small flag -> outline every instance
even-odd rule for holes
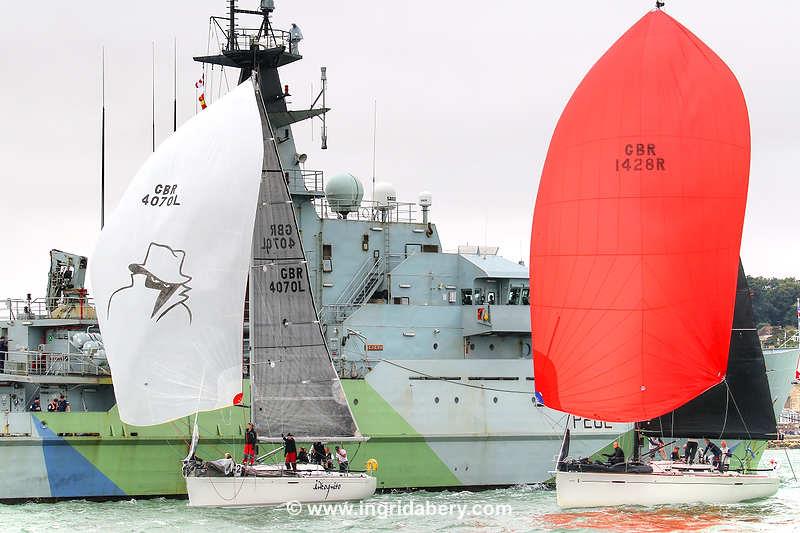
[[[202,110],[206,109],[207,105],[205,100],[204,87],[204,73],[199,80],[195,84],[196,90],[200,91],[198,98],[200,104]]]
[[[544,405],[544,401],[543,396],[540,391],[535,391],[534,396],[536,405]]]

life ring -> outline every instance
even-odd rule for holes
[[[378,470],[378,463],[376,459],[372,458],[371,458],[366,461],[365,467],[368,473],[369,472],[374,472]]]

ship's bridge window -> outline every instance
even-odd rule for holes
[[[462,305],[472,305],[473,293],[472,289],[462,289],[461,291],[461,295]]]
[[[528,294],[529,290],[527,287],[519,286],[511,287],[509,294],[508,305],[528,305]]]
[[[322,244],[322,270],[327,273],[332,272],[332,244]]]
[[[422,247],[422,252],[425,253],[438,253],[439,251],[439,245],[423,244]]]
[[[482,290],[480,287],[476,287],[473,292],[473,303],[477,305],[481,305],[485,303],[485,298]]]
[[[523,288],[522,291],[522,305],[529,305],[529,293],[530,289],[528,288]]]
[[[496,303],[496,299],[495,292],[490,290],[487,294],[487,303],[490,304],[494,304]]]

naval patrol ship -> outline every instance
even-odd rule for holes
[[[309,109],[289,109],[279,68],[301,59],[299,31],[283,31],[272,26],[273,1],[263,0],[257,10],[243,10],[230,0],[228,17],[211,19],[225,46],[217,54],[194,58],[205,64],[248,72],[255,60],[261,63],[262,89],[300,228],[300,236],[276,234],[262,243],[263,248],[293,246],[299,236],[305,251],[311,287],[334,366],[339,374],[351,409],[367,442],[349,445],[350,464],[357,469],[369,459],[378,461],[378,489],[490,487],[540,483],[549,480],[565,427],[572,430],[571,452],[586,456],[603,451],[617,438],[629,447],[632,441],[629,425],[583,419],[550,410],[537,401],[533,372],[529,308],[529,274],[526,265],[501,258],[496,248],[463,246],[452,252],[445,251],[435,221],[435,204],[430,193],[420,193],[416,202],[399,201],[391,184],[376,183],[373,198],[365,200],[363,183],[351,174],[326,175],[310,168],[296,145],[292,125],[303,120],[322,120],[322,148],[326,147],[325,67],[320,97]],[[156,426],[138,428],[121,422],[116,411],[112,380],[92,302],[83,285],[89,259],[53,249],[46,294],[40,298],[7,299],[0,304],[0,332],[9,342],[0,376],[0,472],[0,501],[58,498],[100,498],[184,495],[186,487],[178,465],[186,454],[194,420],[182,419]],[[197,456],[218,458],[228,451],[241,461],[244,427],[248,420],[248,308],[243,313],[245,399],[242,406],[198,415],[202,440]],[[797,358],[797,350],[767,358],[777,410],[785,403]],[[70,406],[65,410],[48,411],[48,401],[63,396]],[[257,20],[250,28],[236,23],[247,16]]]

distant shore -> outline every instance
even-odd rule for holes
[[[769,441],[768,448],[777,449],[800,449],[800,435],[786,435],[783,440],[779,440]]]

